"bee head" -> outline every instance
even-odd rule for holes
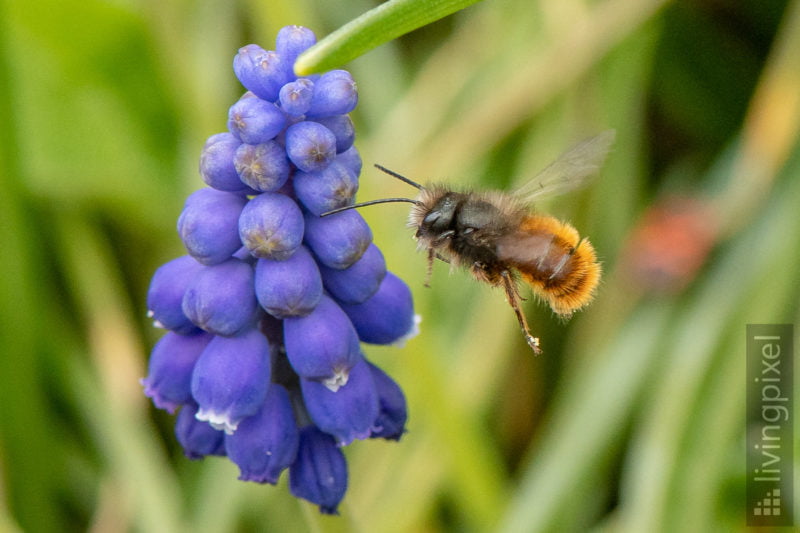
[[[432,206],[419,220],[417,236],[429,236],[434,237],[442,234],[452,228],[453,222],[456,215],[456,211],[463,195],[452,192],[447,192],[434,201]],[[429,201],[424,203],[430,205]]]

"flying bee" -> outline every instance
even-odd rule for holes
[[[424,186],[379,165],[374,165],[380,170],[420,190],[416,198],[387,198],[365,202],[328,211],[325,216],[349,209],[388,202],[408,202],[414,204],[408,219],[408,226],[416,229],[415,237],[420,248],[427,250],[428,266],[425,286],[429,285],[435,259],[468,269],[476,280],[503,288],[528,343],[536,354],[541,353],[539,339],[531,333],[521,306],[518,283],[521,278],[557,315],[566,318],[592,301],[601,273],[594,248],[586,238],[581,238],[573,226],[554,217],[534,212],[533,203],[547,196],[558,194],[581,187],[600,169],[614,140],[615,132],[611,129],[576,145],[515,191],[456,191],[447,186],[439,184]]]

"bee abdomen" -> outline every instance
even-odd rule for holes
[[[522,277],[531,284],[537,294],[547,301],[556,314],[567,316],[591,302],[600,279],[600,267],[596,260],[595,252],[591,244],[585,240],[580,242],[571,254],[566,254],[562,257],[568,258],[564,264],[564,268],[558,274],[542,280],[540,275],[535,278],[520,270]]]
[[[537,215],[529,215],[522,223],[514,243],[508,242],[503,244],[503,253],[525,282],[531,285],[535,293],[545,300],[556,314],[567,316],[591,302],[600,278],[600,269],[594,249],[587,240],[581,240],[575,228],[552,217]]]

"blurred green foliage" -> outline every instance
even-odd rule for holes
[[[346,65],[358,80],[357,144],[365,160],[360,200],[409,193],[368,166],[376,161],[411,177],[479,187],[509,187],[527,178],[579,138],[613,127],[619,139],[601,178],[585,191],[548,202],[542,209],[571,220],[599,251],[606,276],[595,303],[565,324],[533,302],[525,308],[546,353],[532,357],[501,294],[437,265],[431,290],[422,288],[426,259],[414,253],[403,206],[364,209],[390,268],[410,283],[423,318],[422,335],[403,348],[367,348],[367,354],[403,385],[411,408],[409,432],[400,443],[361,442],[349,447],[350,488],[339,517],[319,517],[314,508],[289,496],[284,480],[276,488],[238,482],[236,468],[224,460],[187,461],[172,438],[171,417],[154,410],[140,393],[148,351],[158,336],[145,317],[144,296],[154,268],[183,252],[173,227],[186,194],[202,185],[196,170],[201,143],[224,128],[227,109],[241,91],[230,67],[236,48],[253,41],[270,48],[278,27],[305,24],[323,37],[374,5],[366,2],[145,0],[0,2],[0,399],[0,531],[735,531],[744,529],[744,324],[798,321],[800,254],[800,148],[800,1],[486,1],[382,46]]]

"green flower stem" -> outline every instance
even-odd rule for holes
[[[295,64],[294,69],[298,76],[304,76],[336,68],[380,45],[416,29],[431,23],[475,3],[480,0],[390,0],[368,11],[340,28],[300,55]]]

